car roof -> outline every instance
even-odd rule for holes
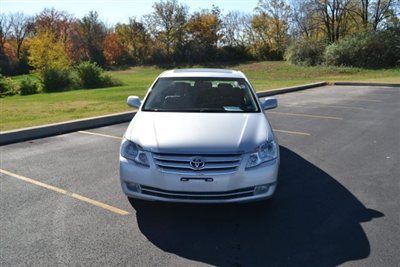
[[[162,78],[185,77],[212,77],[218,78],[246,78],[244,74],[242,72],[233,70],[225,69],[202,68],[192,68],[190,69],[178,69],[168,70],[161,73],[159,77]]]

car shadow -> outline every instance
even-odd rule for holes
[[[360,224],[373,218],[382,217],[382,213],[367,208],[349,191],[328,174],[289,149],[281,147],[280,183],[275,197],[265,202],[242,204],[206,205],[172,204],[149,202],[134,200],[130,202],[136,211],[137,221],[140,230],[154,245],[163,250],[188,259],[219,266],[262,265],[266,266],[277,265],[335,266],[347,261],[365,258],[370,254],[369,241]]]

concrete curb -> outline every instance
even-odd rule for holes
[[[128,112],[118,113],[76,120],[44,125],[7,131],[0,133],[0,145],[10,144],[13,143],[56,135],[87,129],[110,125],[120,123],[126,122],[131,120],[136,112],[134,111],[130,111]]]
[[[128,112],[118,113],[101,116],[82,119],[63,122],[33,127],[25,128],[2,132],[0,132],[0,145],[4,145],[24,141],[58,135],[76,131],[89,129],[121,123],[128,122],[132,119],[136,112],[134,111],[130,111]],[[280,94],[317,87],[327,85],[327,82],[316,83],[298,86],[283,88],[266,91],[257,92],[257,96],[260,97],[270,96]]]
[[[334,82],[333,85],[342,86],[374,86],[391,87],[400,87],[400,84],[390,83],[377,83],[359,82]]]
[[[324,86],[329,84],[326,82],[319,82],[315,83],[298,86],[289,87],[276,89],[265,91],[257,92],[257,96],[260,97],[262,97],[276,95],[291,92],[307,89],[312,88]]]

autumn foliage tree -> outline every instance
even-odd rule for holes
[[[222,26],[222,22],[220,18],[220,10],[217,8],[213,8],[211,11],[207,10],[203,10],[199,12],[195,12],[190,18],[187,23],[186,27],[188,36],[188,61],[195,61],[195,62],[212,60],[216,55],[218,43],[221,39],[222,36],[220,32]]]
[[[106,61],[106,64],[111,66],[114,65],[118,65],[124,63],[124,62],[126,58],[127,52],[118,35],[114,33],[111,33],[106,36],[103,42],[103,54]]]
[[[135,64],[148,62],[150,60],[153,49],[153,43],[147,30],[143,22],[136,20],[136,18],[130,18],[128,24],[122,23],[118,23],[115,27],[115,33],[117,34],[120,41],[126,50],[130,61]]]
[[[69,67],[69,61],[65,49],[65,45],[61,40],[57,39],[55,34],[51,32],[45,31],[43,32],[39,32],[35,37],[30,40],[29,45],[29,62],[32,67],[39,72],[42,72],[48,69],[65,69]]]
[[[253,16],[252,23],[256,38],[256,50],[260,51],[260,57],[266,59],[281,59],[288,43],[288,39],[289,19],[291,15],[291,10],[284,0],[260,0],[255,10],[257,13]]]
[[[342,61],[336,60],[335,53],[354,54],[353,50],[384,51],[374,54],[390,54],[393,59],[380,66],[399,66],[400,60],[398,51],[399,43],[397,34],[400,30],[400,0],[259,0],[253,12],[231,11],[222,15],[218,7],[214,6],[189,13],[189,7],[176,0],[155,0],[150,13],[141,17],[130,17],[128,22],[107,26],[99,17],[98,13],[93,11],[80,18],[66,12],[47,8],[32,17],[21,13],[9,14],[0,14],[0,73],[10,75],[26,73],[32,70],[41,72],[45,69],[60,68],[70,65],[74,67],[85,61],[95,63],[102,68],[110,66],[147,64],[172,65],[247,60],[282,60],[285,53],[285,58],[294,63],[317,64]],[[383,60],[373,60],[368,56],[373,52],[360,54],[366,56],[360,61],[367,62],[366,66],[375,66]]]
[[[43,85],[43,90],[46,92],[60,91],[70,86],[72,83],[69,70],[69,60],[65,49],[65,45],[62,40],[56,38],[56,35],[52,32],[44,31],[38,33],[29,43],[29,64],[39,73],[41,81]]]
[[[185,31],[185,26],[187,21],[188,9],[185,5],[179,4],[177,0],[168,0],[154,3],[153,7],[154,11],[145,17],[147,26],[153,38],[155,47],[155,55],[157,61],[173,61],[178,58],[182,59],[184,56],[183,50],[186,32]]]
[[[43,11],[38,14],[35,18],[34,25],[34,29],[36,33],[46,32],[50,33],[59,41],[64,43],[67,41],[69,32],[70,32],[71,26],[74,22],[75,19],[70,14],[65,11],[60,11],[53,8],[50,9],[46,7]]]
[[[79,41],[78,46],[82,47],[85,52],[86,58],[83,60],[87,60],[95,62],[100,66],[104,66],[105,61],[103,53],[103,42],[106,35],[106,28],[103,22],[101,22],[98,16],[98,12],[90,12],[81,19],[77,21],[76,28],[78,35]]]

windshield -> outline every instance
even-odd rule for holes
[[[186,78],[160,78],[155,84],[145,102],[142,111],[186,112],[258,112],[259,110],[255,97],[245,79],[237,78]]]

